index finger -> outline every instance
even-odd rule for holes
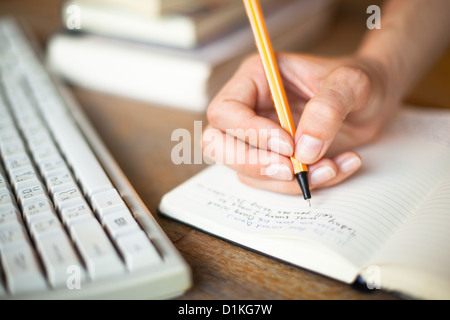
[[[215,97],[211,103],[207,111],[207,117],[210,125],[237,138],[246,142],[250,145],[255,147],[280,153],[286,156],[291,156],[293,153],[293,137],[278,124],[270,119],[260,115],[256,112],[266,113],[266,114],[274,112],[273,104],[267,82],[258,56],[245,61],[235,74]]]

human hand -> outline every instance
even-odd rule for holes
[[[311,188],[326,187],[334,185],[344,180],[359,169],[362,160],[358,154],[350,150],[359,145],[373,141],[399,102],[389,92],[389,87],[385,70],[374,62],[355,57],[333,58],[323,58],[292,54],[277,54],[277,61],[297,130],[294,139],[280,127],[262,65],[258,56],[252,56],[244,62],[235,74],[211,102],[207,112],[209,124],[203,135],[203,154],[219,163],[223,163],[237,171],[240,180],[249,185],[282,193],[295,194],[301,192],[294,175],[290,158],[293,154],[299,161],[308,165]]]

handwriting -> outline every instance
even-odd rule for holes
[[[304,232],[312,232],[317,235],[323,237],[333,237],[340,236],[344,238],[336,241],[344,245],[348,240],[357,236],[357,232],[355,228],[347,224],[340,221],[337,217],[330,213],[310,210],[301,210],[278,208],[273,205],[267,204],[260,200],[256,201],[242,198],[222,192],[212,187],[200,183],[196,186],[202,189],[205,196],[205,203],[207,207],[212,208],[224,214],[227,220],[233,221],[250,229],[261,231],[277,231],[283,232],[287,231],[292,235]]]

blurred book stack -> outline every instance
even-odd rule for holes
[[[72,84],[153,104],[204,112],[211,99],[235,71],[242,59],[256,50],[242,0],[74,0],[64,2],[61,10],[63,30],[50,39],[47,49],[47,65],[58,75]],[[268,29],[276,51],[292,51],[304,49],[321,36],[326,30],[334,8],[332,0],[260,0],[266,19]]]

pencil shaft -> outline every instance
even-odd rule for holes
[[[260,56],[272,96],[281,127],[291,134],[293,138],[295,135],[295,128],[284,88],[276,61],[275,56],[265,23],[260,5],[258,0],[244,0],[244,3]],[[295,173],[303,172],[307,171],[307,166],[301,163],[293,156],[291,159]]]

